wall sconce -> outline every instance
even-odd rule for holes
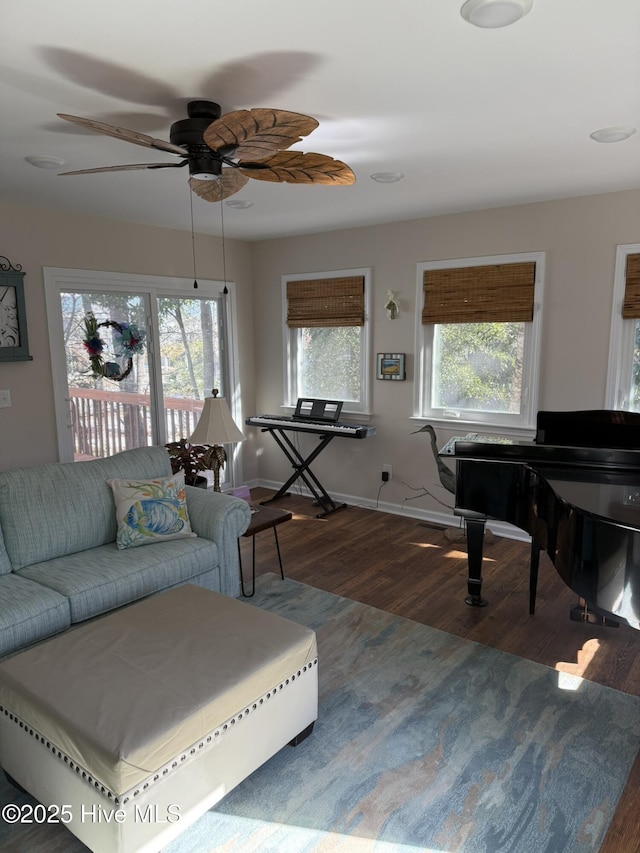
[[[385,306],[385,308],[388,318],[392,320],[397,319],[399,312],[399,304],[395,297],[394,291],[387,290],[386,294],[387,296],[387,300]]]

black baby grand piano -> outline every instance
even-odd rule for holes
[[[586,606],[572,609],[572,618],[590,621],[625,623],[640,629],[640,414],[620,411],[594,410],[563,412],[538,412],[535,442],[491,443],[464,440],[455,442],[456,476],[456,513],[467,519],[469,575],[467,603],[478,606],[487,604],[481,595],[481,568],[485,518],[504,520],[528,532],[532,536],[530,612],[534,611],[539,552],[545,550],[565,583],[584,601]]]

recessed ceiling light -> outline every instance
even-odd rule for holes
[[[25,157],[25,160],[30,164],[38,168],[49,169],[56,169],[65,165],[65,161],[56,157],[45,155],[34,155]]]
[[[230,207],[236,209],[245,209],[253,206],[253,202],[248,200],[234,199],[236,200],[230,200],[225,203]]]
[[[622,141],[629,138],[631,136],[636,132],[636,128],[629,126],[616,126],[599,129],[590,134],[590,138],[601,143],[613,143]]]
[[[371,179],[377,182],[382,183],[392,183],[397,182],[404,178],[404,174],[396,172],[378,172],[370,175]]]
[[[474,25],[483,28],[499,28],[513,24],[525,16],[531,9],[533,5],[533,0],[466,0],[461,9],[461,15],[465,20]]]

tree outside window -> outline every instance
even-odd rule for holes
[[[535,428],[541,341],[542,302],[545,260],[544,252],[448,260],[421,263],[417,268],[416,355],[416,381],[414,387],[414,418],[510,430],[530,430]]]
[[[360,269],[282,276],[282,285],[284,316],[285,378],[285,391],[284,404],[293,407],[300,397],[339,400],[346,404],[342,412],[369,413],[370,376],[371,372],[369,334],[370,269]]]

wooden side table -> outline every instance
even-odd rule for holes
[[[242,536],[252,538],[252,589],[250,593],[245,592],[240,542],[238,538],[238,551],[241,589],[243,597],[252,597],[255,592],[255,536],[264,530],[273,529],[281,576],[284,581],[284,575],[277,531],[278,525],[292,519],[292,512],[260,505],[252,507],[252,515],[250,524]]]

